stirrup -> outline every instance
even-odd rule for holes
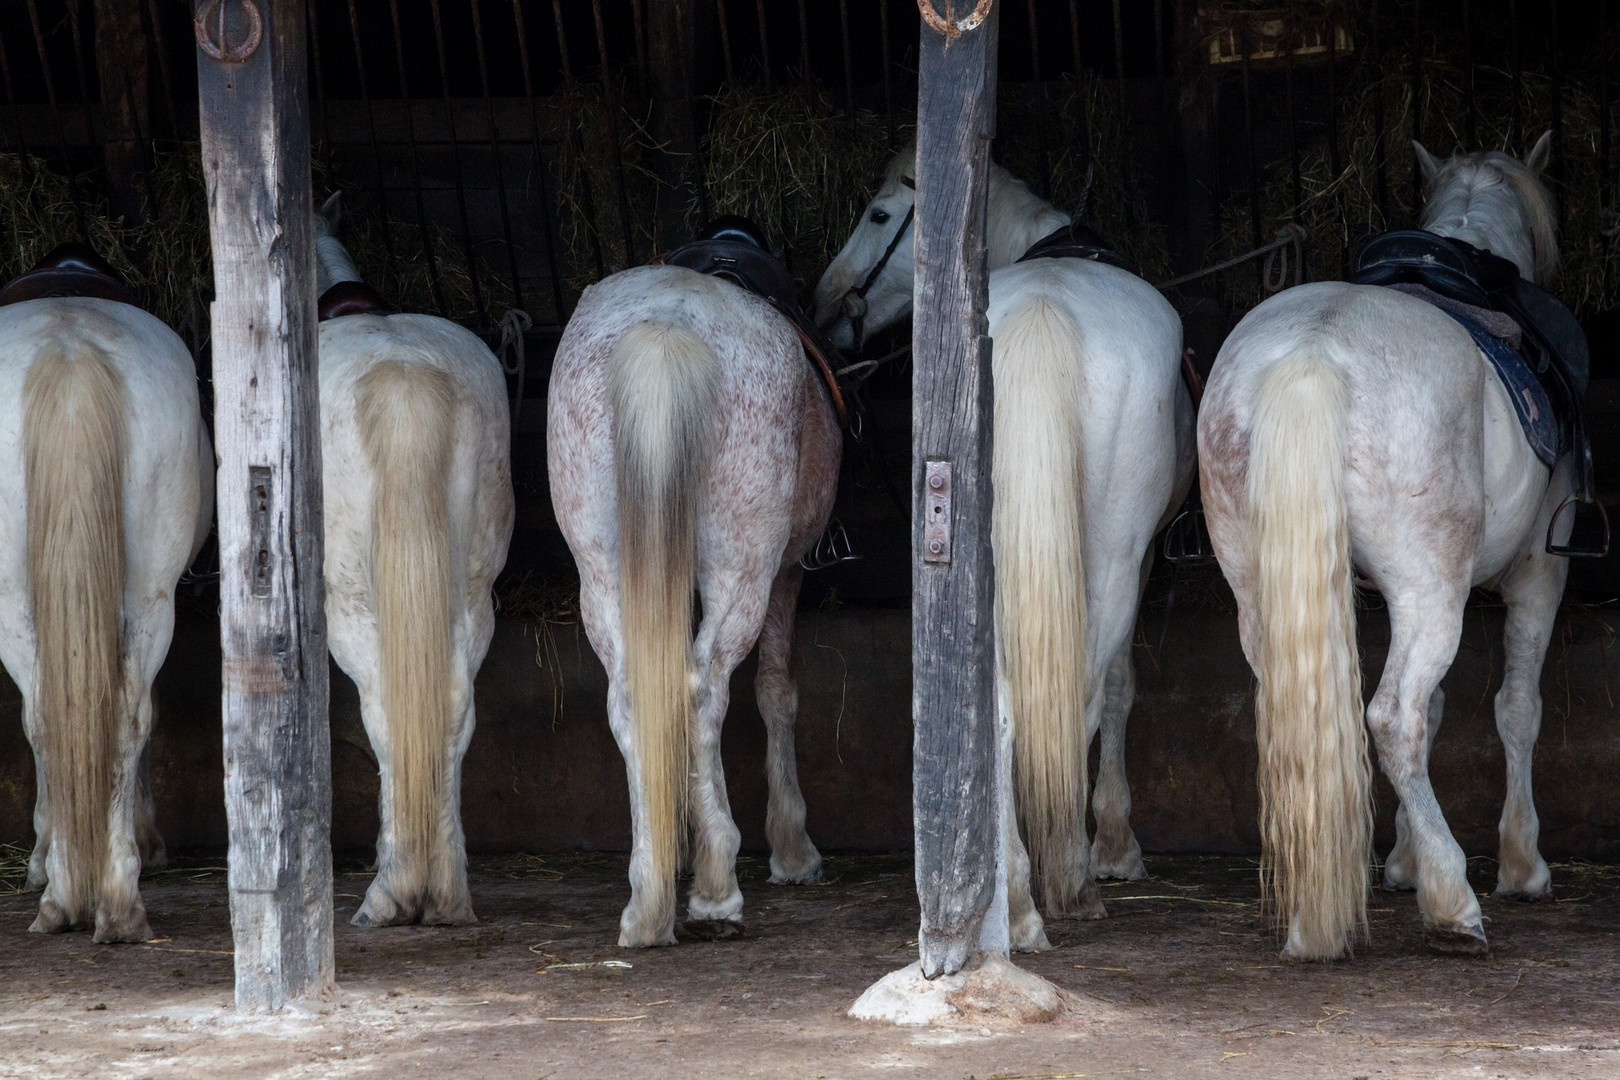
[[[1549,522],[1545,548],[1546,552],[1556,556],[1594,558],[1606,556],[1610,545],[1610,528],[1606,510],[1600,501],[1572,494],[1563,500]],[[1554,539],[1560,532],[1560,524],[1567,522],[1566,539],[1561,545]]]
[[[1213,550],[1201,506],[1195,505],[1179,513],[1166,529],[1162,549],[1163,556],[1168,562],[1195,564],[1206,563],[1214,558]]]

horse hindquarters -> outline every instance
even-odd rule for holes
[[[43,353],[33,364],[24,386],[23,438],[27,500],[27,559],[29,604],[35,639],[34,683],[28,706],[39,747],[49,820],[48,880],[33,931],[52,932],[86,924],[94,915],[97,941],[141,940],[150,936],[138,895],[113,895],[108,829],[115,780],[132,784],[134,777],[115,777],[124,708],[121,638],[125,577],[123,522],[126,390],[122,379],[103,352],[89,347]]]
[[[1259,681],[1256,705],[1264,867],[1279,918],[1288,921],[1287,952],[1300,959],[1332,959],[1344,955],[1365,927],[1371,826],[1370,775],[1355,636],[1352,573],[1345,489],[1347,388],[1342,372],[1323,360],[1280,361],[1260,378],[1250,433],[1246,503],[1252,615],[1259,628],[1252,657]]]
[[[1071,318],[1051,301],[1037,296],[1009,312],[997,325],[994,359],[995,402],[992,535],[996,566],[996,618],[999,667],[1013,729],[1018,811],[1024,826],[1033,874],[1042,884],[1047,913],[1101,915],[1101,904],[1089,872],[1083,816],[1086,800],[1086,588],[1083,562],[1082,443],[1075,370],[1083,342]],[[1039,938],[1038,917],[1030,910],[1014,920],[1036,925],[1028,940]]]
[[[392,840],[379,854],[379,874],[355,920],[360,925],[408,921],[420,916],[424,922],[455,925],[475,922],[466,885],[464,855],[446,849],[447,805],[452,801],[450,760],[457,722],[452,694],[452,582],[449,489],[456,428],[457,391],[449,373],[428,364],[385,361],[375,365],[356,381],[356,416],[361,444],[374,477],[370,548],[371,587],[377,624],[380,697],[387,733],[385,781]]]
[[[611,408],[618,518],[623,648],[633,759],[626,762],[639,795],[637,846],[648,861],[621,925],[621,945],[640,946],[672,943],[678,871],[684,834],[692,704],[690,657],[699,491],[706,466],[720,380],[720,361],[710,347],[687,329],[668,323],[647,321],[629,327],[608,358],[608,394]]]

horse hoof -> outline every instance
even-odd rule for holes
[[[100,919],[92,937],[93,942],[99,944],[138,943],[150,940],[153,936],[144,913],[122,920]]]
[[[1462,956],[1482,956],[1488,954],[1488,944],[1481,922],[1466,926],[1430,927],[1425,930],[1425,945],[1432,952],[1443,955]]]
[[[682,934],[695,940],[710,941],[727,940],[744,936],[744,922],[740,917],[724,919],[687,919],[682,926]]]
[[[1545,885],[1538,889],[1532,888],[1517,888],[1505,886],[1499,883],[1493,893],[1494,898],[1532,903],[1549,902],[1553,900],[1553,891],[1550,883]]]
[[[42,902],[36,918],[29,927],[29,932],[47,934],[61,933],[72,929],[72,921],[64,910],[54,903]]]
[[[430,908],[424,911],[421,920],[423,926],[445,926],[452,927],[474,925],[478,920],[469,903],[450,908],[442,909]]]
[[[1148,874],[1141,856],[1137,854],[1131,859],[1116,861],[1098,860],[1095,869],[1095,877],[1099,880],[1115,879],[1119,880],[1136,881],[1147,879]]]
[[[768,883],[775,885],[806,885],[819,883],[823,880],[824,874],[822,865],[819,860],[808,868],[800,871],[778,870],[773,865],[773,872]]]

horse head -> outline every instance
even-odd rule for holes
[[[1543,134],[1523,161],[1501,151],[1486,151],[1455,155],[1442,163],[1414,139],[1413,145],[1427,191],[1420,227],[1432,232],[1462,240],[1514,262],[1524,278],[1539,284],[1544,283],[1559,263],[1553,198],[1540,178],[1551,156],[1551,131]]]
[[[824,273],[814,292],[814,322],[828,330],[834,341],[842,349],[857,346],[855,320],[861,319],[865,333],[878,332],[903,318],[911,308],[914,272],[912,220],[915,210],[914,160],[914,142],[895,156],[888,167],[884,181],[864,212],[850,237]]]

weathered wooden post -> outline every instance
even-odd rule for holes
[[[277,1010],[290,1001],[326,994],[333,984],[330,751],[328,721],[328,668],[322,586],[322,532],[312,206],[307,94],[305,0],[196,0],[202,156],[208,195],[216,290],[212,318],[221,582],[224,754],[230,847],[229,873],[238,1009]]]
[[[918,0],[923,17],[919,63],[913,334],[913,662],[915,871],[920,904],[919,963],[880,980],[851,1010],[854,1016],[919,1024],[957,1015],[950,996],[970,978],[994,980],[1002,998],[1046,999],[1017,1017],[1026,1021],[1057,1010],[1059,1000],[1050,985],[1009,965],[1002,800],[1011,797],[1010,766],[1002,752],[995,685],[994,574],[990,532],[992,420],[991,346],[986,315],[988,277],[985,240],[990,142],[994,134],[997,26],[993,0],[955,0],[941,17],[930,0]]]

